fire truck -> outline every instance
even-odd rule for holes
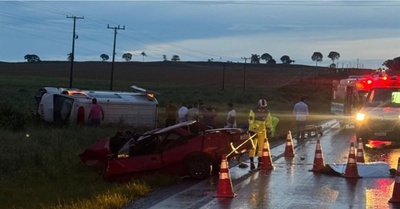
[[[364,144],[369,146],[375,143],[381,144],[382,143],[386,144],[399,143],[400,141],[400,76],[390,76],[382,73],[380,76],[368,78],[366,81],[368,85],[367,87],[368,91],[365,100],[362,104],[360,109],[355,113],[355,127],[357,139],[361,138],[363,140]]]

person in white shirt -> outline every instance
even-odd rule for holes
[[[229,111],[227,115],[226,123],[225,128],[235,128],[237,127],[236,118],[236,112],[232,103],[228,103],[228,111]]]
[[[187,120],[187,118],[188,108],[187,108],[185,103],[183,103],[181,107],[180,107],[178,111],[179,123],[184,122],[188,121]]]
[[[305,97],[301,97],[299,102],[297,102],[294,106],[293,113],[295,116],[296,123],[297,129],[297,139],[300,140],[305,139],[305,133],[304,129],[305,129],[309,114],[308,105],[303,101],[305,101]]]

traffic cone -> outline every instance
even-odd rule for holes
[[[313,169],[310,171],[316,172],[320,172],[325,168],[325,164],[323,156],[322,149],[320,144],[320,140],[318,139],[317,138],[317,143],[315,153],[314,161],[313,165]]]
[[[261,165],[260,169],[263,170],[273,170],[274,168],[274,166],[272,164],[272,157],[271,159],[269,144],[268,140],[267,138],[264,142],[264,144],[262,154],[261,161]]]
[[[292,138],[291,131],[288,131],[287,137],[285,150],[284,155],[286,157],[294,157],[295,155],[293,146],[293,142]]]
[[[216,195],[214,195],[214,197],[223,198],[232,198],[238,195],[233,192],[232,183],[230,177],[228,168],[226,154],[222,155],[222,159],[220,168],[218,186]]]
[[[400,158],[398,158],[398,165],[395,176],[395,180],[394,184],[392,198],[388,201],[391,203],[400,203]]]
[[[345,178],[361,178],[358,173],[357,163],[355,158],[355,154],[354,143],[352,142],[351,141],[349,154],[348,156],[348,160],[346,168],[344,175]]]
[[[364,155],[363,147],[363,143],[361,138],[360,137],[358,141],[357,156],[356,161],[359,163],[363,163],[365,162]]]

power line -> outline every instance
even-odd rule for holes
[[[397,7],[400,6],[400,1],[349,1],[345,0],[339,1],[272,1],[239,1],[231,1],[168,1],[167,3],[197,4],[201,5],[212,4],[244,4],[266,6],[329,6],[327,7],[336,6],[344,7],[351,6],[363,7],[380,6],[387,6],[385,7],[393,6]],[[135,40],[133,41],[150,44],[154,44],[155,53],[156,51],[162,52],[170,49],[161,44],[173,46],[175,49],[170,53],[188,55],[192,57],[199,57],[203,55],[220,57],[222,55],[215,55],[189,47],[185,47],[174,43],[166,43],[161,41],[160,38],[152,37],[147,33],[141,31],[142,35],[140,37],[136,37],[129,33],[125,38],[129,41]],[[79,8],[74,5],[70,3],[71,7],[65,7],[65,4],[54,2],[42,2],[38,1],[24,2],[12,2],[2,1],[0,5],[6,5],[0,7],[7,8],[7,4],[13,4],[24,7],[32,11],[44,13],[48,16],[49,14],[54,15],[64,14],[67,12],[71,13],[71,11],[77,12],[75,8]],[[29,28],[32,30],[37,29],[35,25],[30,23],[41,24],[47,26],[56,26],[51,28],[51,31],[55,31],[62,28],[57,28],[54,21],[48,21],[45,25],[43,19],[27,16],[29,13],[18,12],[18,16],[13,13],[9,13],[3,9],[0,13],[0,17],[2,16],[12,20],[22,20],[26,24],[23,28]],[[91,21],[85,21],[92,30],[95,30],[96,26],[101,25],[104,20],[87,17],[85,18]],[[90,41],[96,41],[105,45],[107,45],[104,41],[99,39],[94,36],[90,36]],[[6,28],[19,31],[11,25],[11,20],[8,24],[6,19]],[[63,43],[59,40],[50,40],[50,41]],[[94,51],[92,47],[87,50]],[[158,1],[149,1],[153,3]],[[21,31],[22,33],[26,33],[26,31]],[[80,49],[85,47],[79,46]],[[81,37],[85,37],[83,33]],[[136,50],[140,52],[144,50]],[[128,52],[130,49],[126,48]],[[83,30],[88,30],[84,28]]]

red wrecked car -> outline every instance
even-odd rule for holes
[[[219,171],[222,155],[232,153],[228,156],[228,160],[235,156],[241,155],[253,146],[249,140],[249,134],[238,128],[209,129],[201,123],[194,121],[177,124],[169,127],[152,130],[142,134],[118,133],[113,137],[100,140],[95,144],[80,154],[80,158],[87,166],[105,166],[103,175],[106,180],[116,181],[119,180],[125,180],[136,174],[145,173],[152,171],[165,171],[172,174],[183,175],[187,174],[196,179],[203,179],[209,177],[212,172],[215,173]]]

